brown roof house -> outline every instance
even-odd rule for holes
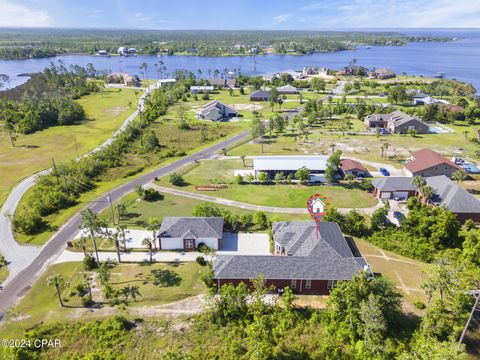
[[[343,177],[344,176],[348,174],[351,174],[355,176],[368,176],[369,174],[368,170],[359,162],[355,160],[349,159],[343,159],[341,160],[340,169]]]
[[[373,78],[378,79],[382,79],[395,78],[396,76],[396,75],[393,71],[383,68],[382,69],[378,69],[371,72],[370,77]]]
[[[136,75],[130,75],[126,73],[121,73],[116,72],[109,74],[106,79],[107,84],[122,84],[126,86],[132,86],[139,87],[141,83],[139,77]]]
[[[350,280],[354,275],[363,270],[369,270],[368,264],[360,254],[353,243],[349,243],[342,234],[337,223],[329,222],[321,222],[316,225],[314,221],[297,221],[293,222],[276,222],[272,224],[274,244],[274,255],[218,255],[213,265],[214,277],[219,288],[226,283],[236,285],[242,282],[251,285],[251,280],[260,275],[264,276],[267,286],[272,286],[278,290],[288,287],[298,294],[316,294],[327,295],[334,287],[337,281]]]
[[[364,122],[367,127],[372,128],[387,128],[393,133],[402,134],[406,134],[409,130],[413,129],[419,134],[427,134],[430,127],[419,118],[414,116],[409,115],[399,110],[397,110],[389,114],[374,114],[368,115],[364,118]]]
[[[405,172],[410,176],[420,176],[427,177],[440,175],[444,175],[450,178],[454,172],[463,169],[459,166],[445,157],[430,149],[426,148],[411,152],[411,159],[404,166]]]

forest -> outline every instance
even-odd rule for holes
[[[355,48],[357,44],[382,45],[402,45],[412,41],[446,41],[446,38],[425,36],[413,37],[395,32],[367,32],[357,31],[353,32],[327,31],[222,31],[204,30],[200,31],[186,30],[169,31],[165,30],[131,30],[67,29],[21,29],[7,28],[0,31],[0,58],[7,59],[14,59],[48,57],[63,53],[95,53],[101,49],[115,54],[120,46],[134,47],[144,54],[166,53],[171,55],[188,53],[201,56],[224,55],[261,54],[270,49],[277,53],[288,53],[305,54],[317,51],[335,51]]]

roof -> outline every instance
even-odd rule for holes
[[[215,90],[213,86],[192,86],[191,85],[190,90],[209,91]]]
[[[162,238],[222,238],[223,234],[223,229],[224,219],[221,217],[165,217],[162,222],[158,236]]]
[[[307,168],[312,171],[323,171],[326,169],[327,165],[328,156],[259,156],[253,157],[254,167],[256,171],[276,170],[295,171],[305,166]]]
[[[235,109],[222,103],[217,100],[212,100],[204,105],[197,113],[204,113],[209,111],[215,108],[221,113],[223,114],[223,109],[225,108],[230,110],[230,112],[237,112]]]
[[[298,222],[277,222],[272,224],[275,242],[281,241],[289,250],[286,251],[292,256],[273,256],[269,255],[257,256],[217,256],[213,269],[215,278],[228,279],[251,279],[262,273],[267,279],[347,280],[351,279],[353,275],[362,270],[367,263],[362,257],[355,257],[336,223],[328,222],[318,223],[318,241],[316,231],[315,221],[300,221]]]
[[[236,84],[236,79],[232,78],[226,78],[228,79],[222,78],[211,78],[207,79],[210,84],[216,86],[223,86],[234,87]]]
[[[446,206],[450,210],[455,213],[480,213],[480,201],[444,175],[439,176],[429,177],[426,180],[427,184],[435,190],[435,195],[431,200],[435,203]]]
[[[374,73],[382,76],[387,75],[395,75],[395,73],[394,72],[390,70],[385,68],[380,68],[382,69],[378,69],[374,71]]]
[[[284,85],[286,86],[277,87],[277,91],[280,92],[296,92],[299,90],[295,87],[290,85]]]
[[[258,97],[262,97],[269,98],[270,94],[270,92],[265,90],[257,90],[252,93],[251,92],[250,98]]]
[[[383,177],[385,178],[380,178],[372,180],[372,185],[376,188],[381,191],[387,192],[400,191],[416,191],[417,189],[412,183],[412,177]]]
[[[355,160],[349,159],[342,159],[341,162],[340,166],[343,171],[348,171],[358,169],[363,171],[366,172],[368,171],[361,163]]]
[[[462,169],[461,167],[433,150],[426,148],[411,152],[413,160],[410,161],[405,164],[405,168],[411,172],[412,174],[429,169],[435,166],[443,164],[449,165],[460,170]]]
[[[410,122],[413,121],[419,122],[427,126],[420,118],[412,116],[403,112],[399,110],[397,110],[387,115],[389,116],[389,117],[388,121],[390,126],[391,125],[397,127]]]
[[[435,205],[445,205],[448,209],[457,214],[462,213],[480,213],[480,201],[465,190],[456,184],[445,175],[424,178],[427,184],[434,189],[435,193],[431,200]],[[412,183],[412,178],[408,177],[391,177],[387,178],[375,179],[371,182],[373,186],[381,191],[416,191],[417,189]]]

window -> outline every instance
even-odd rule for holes
[[[327,287],[328,290],[332,290],[336,285],[336,280],[328,280]]]
[[[194,240],[192,239],[186,239],[185,242],[185,247],[188,248],[193,248],[194,246]]]
[[[306,280],[305,285],[305,289],[311,289],[311,280]]]
[[[296,280],[291,280],[291,285],[289,286],[293,289],[296,289]]]

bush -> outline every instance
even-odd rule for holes
[[[92,256],[89,255],[85,256],[83,260],[83,264],[84,270],[89,271],[98,268],[98,265],[95,258]]]
[[[425,303],[424,303],[421,301],[418,300],[414,302],[414,306],[418,308],[419,309],[425,309],[426,307]]]
[[[82,297],[87,293],[87,289],[85,285],[86,284],[80,283],[75,286],[75,290],[76,289],[78,295],[81,297]]]
[[[177,186],[179,186],[183,184],[184,182],[184,180],[182,176],[176,173],[173,173],[169,175],[169,181],[172,185]]]
[[[143,196],[143,200],[151,202],[154,201],[160,200],[162,197],[162,196],[157,190],[150,188],[146,188],[144,191]]]
[[[90,307],[95,303],[91,300],[90,300],[89,296],[84,296],[83,298],[82,296],[81,302],[83,307]]]
[[[204,242],[200,242],[202,243],[199,243],[197,247],[198,251],[203,252],[205,252],[206,251],[208,247],[207,246]]]
[[[24,207],[21,213],[14,216],[12,222],[13,229],[17,231],[21,232],[27,235],[32,235],[36,234],[40,232],[45,228],[46,224],[40,215],[33,209],[27,209]]]
[[[196,259],[197,264],[199,264],[201,266],[206,266],[207,263],[204,257],[202,256],[198,256]]]

